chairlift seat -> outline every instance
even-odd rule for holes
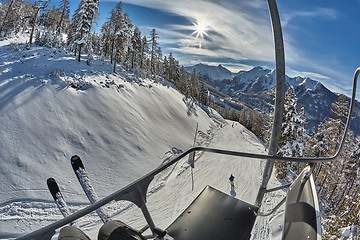
[[[285,221],[282,239],[284,240],[301,239],[309,239],[314,240],[321,239],[321,219],[317,195],[316,193],[314,181],[310,171],[311,171],[310,167],[306,167],[296,179],[290,187],[287,196],[285,211]],[[309,173],[309,177],[305,175]]]
[[[239,200],[209,186],[206,186],[200,194],[166,230],[167,234],[177,240],[187,240],[194,239],[198,240],[221,239],[237,240],[250,238],[252,229],[255,222],[258,207],[252,205],[243,201]]]

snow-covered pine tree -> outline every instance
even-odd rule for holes
[[[185,94],[187,88],[188,82],[188,74],[183,66],[180,67],[179,80],[178,85],[177,85],[181,93]]]
[[[17,1],[13,0],[7,2],[4,7],[5,11],[5,14],[2,20],[0,28],[0,34],[3,36],[7,36],[11,34],[15,35],[19,33],[24,32],[28,26],[29,22],[29,16],[33,16],[34,11],[33,10],[33,6],[31,3],[23,1]]]
[[[187,90],[189,94],[188,95],[194,99],[198,99],[199,93],[199,81],[197,77],[195,69],[194,69],[190,77],[189,85],[188,86],[188,90]]]
[[[15,0],[11,0],[11,1],[7,3],[7,6],[5,5],[4,9],[7,9],[5,10],[5,14],[2,18],[2,21],[0,29],[0,34],[4,33],[3,32],[4,30],[4,32],[8,31],[8,27],[7,24],[8,26],[8,21],[9,15],[13,10],[13,5],[14,7]]]
[[[155,67],[156,51],[158,47],[158,43],[157,38],[158,40],[158,35],[155,29],[152,29],[150,33],[150,52],[150,67],[151,73],[155,74]]]
[[[97,55],[101,55],[101,37],[98,33],[94,32],[91,34],[90,35],[90,40],[92,52]]]
[[[140,63],[140,68],[144,69],[143,68],[145,67],[146,59],[147,55],[149,51],[148,41],[146,37],[147,36],[143,36],[141,46]]]
[[[114,55],[114,62],[113,60],[114,66],[113,71],[116,72],[116,63],[123,63],[125,66],[129,61],[129,52],[131,52],[131,42],[132,24],[128,14],[125,13],[122,17],[120,24],[120,28],[115,32],[114,51],[113,49]]]
[[[154,60],[155,68],[155,74],[160,75],[164,72],[162,61],[163,56],[161,47],[158,46],[156,49],[155,54],[155,62]],[[175,81],[177,81],[179,76],[179,64],[177,60],[175,59],[176,70]]]
[[[328,119],[319,125],[318,134],[324,136],[324,142],[328,150],[325,156],[331,156],[335,154],[339,147],[341,139],[345,126],[346,117],[348,113],[348,109],[349,103],[344,95],[340,95],[337,101],[331,105],[332,118]],[[329,194],[331,194],[338,181],[338,176],[341,172],[343,168],[343,164],[345,160],[346,153],[342,153],[338,161],[331,163],[324,163],[316,165],[314,170],[315,174],[316,183],[319,188],[319,194],[320,198],[324,199],[328,199]],[[353,141],[346,139],[348,145]],[[351,146],[346,146],[344,152],[350,147]]]
[[[342,125],[340,120],[330,119],[325,120],[325,121],[319,125],[317,134],[317,138],[322,141],[321,146],[324,156],[333,156],[338,148],[342,129]],[[318,194],[320,198],[323,193],[327,192],[328,185],[324,184],[327,182],[328,178],[332,171],[332,163],[322,163],[314,165],[314,170],[315,182],[318,188]]]
[[[337,191],[333,196],[332,202],[334,202],[333,206],[337,206],[337,210],[334,214],[339,215],[343,211],[347,210],[343,207],[346,205],[351,208],[350,202],[356,201],[357,197],[356,196],[356,192],[359,192],[360,182],[358,181],[360,173],[360,163],[359,159],[360,155],[359,146],[359,142],[356,144],[354,140],[347,144],[345,151],[347,150],[343,156],[345,160],[341,170],[341,177],[337,185]],[[348,139],[355,139],[351,135]],[[355,147],[357,149],[354,151]],[[332,197],[330,194],[330,198]]]
[[[204,83],[205,82],[201,82],[200,84],[199,97],[199,102],[205,105],[208,105],[208,90]],[[234,121],[238,121],[239,117],[238,112],[234,111],[231,116],[232,119],[234,119]]]
[[[112,40],[110,22],[108,21],[104,23],[101,28],[101,55],[110,59],[111,63],[110,61],[111,65],[113,60],[111,56],[112,52],[111,51]]]
[[[316,132],[314,128],[311,130],[311,134],[306,145],[306,148],[305,155],[309,157],[322,157],[327,156],[328,147],[324,141],[324,133],[320,132]]]
[[[81,59],[81,54],[82,48],[88,41],[88,37],[90,33],[92,25],[97,15],[98,11],[98,4],[99,4],[98,0],[81,0],[77,9],[73,17],[73,31],[71,39],[76,46],[77,51],[78,55],[77,58],[80,63]]]
[[[308,137],[306,133],[306,122],[304,114],[304,109],[302,108],[298,114],[296,107],[297,101],[294,88],[291,85],[288,89],[285,95],[284,110],[282,128],[282,134],[280,140],[278,154],[279,156],[294,157],[300,157],[304,156],[305,143],[306,143]],[[301,171],[305,164],[299,163],[291,163],[281,162],[277,161],[275,165],[277,169],[277,176],[282,179],[288,175],[288,171],[290,170],[294,171],[296,175]]]
[[[135,27],[131,39],[132,48],[131,57],[131,68],[134,69],[135,65],[138,66],[140,65],[140,61],[141,55],[142,45],[141,32],[139,28],[137,27]]]
[[[324,239],[328,239],[340,237],[339,229],[353,224],[354,216],[357,216],[356,209],[360,208],[357,200],[359,192],[359,186],[356,185],[356,178],[354,173],[355,169],[353,169],[355,162],[352,154],[357,145],[358,140],[355,140],[354,134],[350,131],[347,136],[344,147],[337,161],[330,163],[324,163],[315,165],[314,173],[317,187],[321,210],[323,214],[324,220],[323,230]],[[321,144],[323,151],[319,151],[319,156],[331,156],[338,150],[342,134],[343,134],[349,103],[345,96],[339,95],[338,100],[331,105],[332,117],[328,119],[319,125],[317,136],[321,136]],[[358,223],[358,217],[355,218]],[[355,211],[355,215],[351,214]],[[356,229],[352,227],[351,229]]]
[[[177,69],[176,59],[174,58],[172,53],[170,53],[167,59],[168,64],[167,65],[165,71],[166,79],[170,80],[171,81],[175,82],[177,71],[176,67]]]
[[[163,76],[165,79],[169,79],[170,74],[169,69],[169,62],[167,57],[165,56],[164,55],[163,65],[164,73],[163,71]]]
[[[132,23],[127,13],[123,14],[122,9],[122,3],[118,1],[118,3],[111,11],[111,15],[109,20],[103,24],[102,28],[103,52],[106,56],[110,55],[110,59],[113,64],[113,71],[116,72],[116,66],[118,62],[123,62],[127,56],[130,56],[132,51],[131,39],[132,31]]]
[[[123,64],[127,70],[131,69],[131,62],[132,48],[132,44],[131,40],[133,29],[133,25],[131,20],[128,14],[126,12],[123,16],[123,22],[124,24],[122,30],[122,36],[124,47],[123,46],[124,52],[124,59]]]
[[[323,230],[324,239],[339,239],[341,236],[340,230],[346,228],[352,233],[352,239],[359,239],[360,233],[359,225],[360,221],[359,217],[360,211],[360,203],[358,200],[360,197],[360,187],[358,171],[359,171],[359,150],[358,148],[351,153],[350,148],[354,149],[356,144],[353,140],[353,136],[348,136],[344,154],[340,158],[345,158],[344,163],[341,169],[334,168],[334,172],[332,174],[337,182],[330,180],[323,184],[334,188],[327,187],[328,191],[323,191],[320,201],[322,207],[323,217],[324,219]],[[359,145],[358,140],[356,145]]]
[[[67,26],[70,20],[69,19],[70,13],[69,0],[61,0],[60,4],[61,14],[60,19],[57,26],[57,31],[59,34],[65,30],[66,32],[66,24]]]

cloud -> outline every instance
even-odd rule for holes
[[[224,58],[231,58],[235,60],[257,60],[273,62],[274,58],[273,42],[271,28],[266,4],[259,0],[234,2],[225,0],[221,1],[190,0],[176,1],[152,0],[154,1],[140,0],[124,0],[128,3],[153,8],[183,17],[194,23],[199,22],[203,22],[208,29],[207,34],[204,39],[197,38],[193,33],[193,25],[183,25],[171,24],[167,25],[166,29],[157,29],[160,35],[162,43],[167,45],[176,44],[171,50],[184,54],[201,54],[205,57],[214,57],[215,54],[219,59]],[[200,44],[203,50],[198,50]]]
[[[297,77],[295,76],[307,77],[311,78],[315,80],[328,80],[332,79],[328,76],[313,72],[303,71],[298,71],[293,69],[287,66],[286,73],[289,77]]]
[[[286,13],[282,14],[282,26],[285,27],[293,20],[297,18],[323,18],[335,20],[339,18],[339,14],[336,10],[329,8],[320,8],[318,7],[313,10],[307,11],[287,11],[291,13]]]

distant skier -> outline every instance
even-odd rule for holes
[[[231,174],[231,176],[229,178],[230,183],[231,187],[235,187],[234,182],[235,177]]]

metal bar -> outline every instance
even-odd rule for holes
[[[268,155],[272,155],[273,156],[277,154],[278,146],[281,134],[281,130],[283,115],[284,108],[285,88],[285,57],[283,39],[281,24],[278,10],[276,0],[268,0],[268,4],[272,26],[273,33],[274,37],[275,51],[276,67],[276,97],[275,102],[274,117],[271,137]],[[261,185],[259,189],[257,197],[255,203],[256,206],[260,206],[264,196],[266,188],[272,172],[274,164],[274,161],[268,160],[265,165],[263,177]]]
[[[147,222],[150,229],[151,229],[152,233],[154,233],[155,225],[148,210],[146,206],[146,202],[145,197],[143,194],[143,193],[139,187],[139,191],[141,204],[140,208]],[[146,195],[146,191],[144,194]]]
[[[292,184],[287,184],[285,185],[284,185],[277,187],[269,189],[266,189],[265,193],[267,193],[279,190],[290,187],[291,185]]]

